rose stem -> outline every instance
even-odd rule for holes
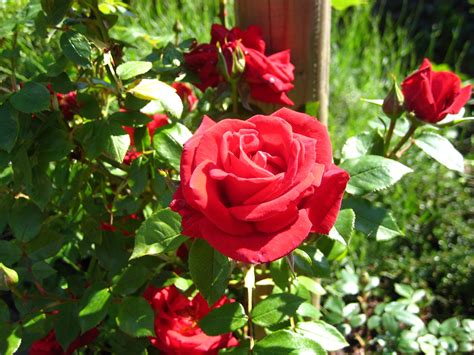
[[[253,289],[255,286],[255,273],[254,266],[255,265],[251,264],[245,276],[244,283],[245,288],[247,288],[247,302],[248,324],[248,334],[250,341],[250,351],[251,353],[254,346],[253,324],[252,321],[251,311],[252,313]]]
[[[406,134],[405,134],[397,145],[388,156],[390,158],[395,158],[396,156],[396,154],[403,146],[413,134],[416,129],[418,126],[417,124],[412,122],[409,129]]]
[[[238,112],[238,85],[237,81],[233,80],[235,81],[231,81],[231,87],[232,93],[231,91],[232,105],[232,112],[235,114],[239,113]]]
[[[394,127],[395,129],[396,119],[391,119],[390,123],[385,140],[384,147],[384,156],[387,156],[388,148],[389,150],[391,140],[393,135]]]

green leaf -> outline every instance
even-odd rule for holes
[[[227,257],[221,254],[213,248],[203,239],[195,239],[190,250],[188,260],[190,273],[193,281],[198,289],[209,304],[215,303],[223,294],[227,287],[230,270],[230,263]]]
[[[38,236],[28,243],[26,250],[27,254],[33,260],[42,260],[50,257],[58,253],[63,245],[64,235],[53,230],[46,228],[42,228]]]
[[[373,206],[370,202],[364,199],[356,198],[350,198],[343,201],[343,208],[351,208],[356,213],[355,227],[357,230],[369,236],[375,235],[377,241],[389,240],[402,234],[391,213],[387,210],[383,208]]]
[[[44,218],[43,214],[36,205],[24,199],[21,199],[16,202],[11,211],[9,223],[17,240],[21,242],[28,242],[38,235]]]
[[[303,336],[314,341],[323,347],[326,351],[335,351],[343,348],[349,345],[346,341],[341,333],[333,326],[325,322],[321,321],[313,321],[309,322],[299,322],[296,327],[296,331]]]
[[[130,137],[117,122],[112,122],[100,120],[88,123],[82,126],[78,131],[78,138],[81,142],[86,152],[86,156],[92,159],[97,157],[101,154],[104,154],[116,161],[121,163],[130,145]]]
[[[371,154],[378,155],[377,152],[381,146],[383,150],[383,138],[378,131],[371,132],[365,132],[349,138],[345,143],[342,149],[341,154],[343,160],[357,158],[362,156]]]
[[[18,115],[16,111],[12,110],[10,105],[5,104],[0,106],[0,148],[10,153],[14,146],[18,136],[19,130]]]
[[[347,247],[350,241],[354,227],[355,223],[355,214],[353,210],[349,209],[345,209],[340,211],[334,226],[330,232],[329,237],[336,240],[342,244]]]
[[[270,271],[273,281],[280,289],[284,290],[289,287],[289,282],[291,274],[289,266],[285,258],[281,258],[270,263]]]
[[[59,24],[67,13],[70,8],[72,4],[72,0],[41,0],[41,6],[43,10],[46,14],[46,20],[48,24],[55,25]]]
[[[314,354],[321,355],[327,352],[317,343],[311,339],[307,338],[289,330],[279,330],[268,335],[264,338],[256,343],[253,352],[257,355],[280,355],[278,354],[286,355],[290,354],[294,355],[299,354],[303,354],[307,355]]]
[[[396,319],[405,324],[416,327],[420,329],[424,328],[424,324],[422,320],[416,315],[407,311],[401,310],[399,310],[393,313]]]
[[[125,298],[123,302],[120,304],[118,314],[116,318],[116,321],[120,329],[127,334],[133,337],[154,336],[154,313],[149,303],[143,298],[134,296]]]
[[[291,316],[295,316],[296,313],[300,305],[305,302],[305,300],[292,294],[286,293],[280,293],[278,294],[273,294],[258,303],[252,311],[252,319],[254,323],[263,327],[267,327],[287,320]]]
[[[0,261],[4,263],[5,264],[10,266],[20,260],[22,253],[22,252],[19,246],[13,241],[0,240]]]
[[[160,159],[167,163],[176,170],[179,171],[180,165],[181,155],[184,143],[193,135],[184,125],[177,123],[173,124],[167,125],[156,130],[153,139],[153,146],[157,153]]]
[[[301,275],[297,277],[298,284],[299,284],[312,293],[316,295],[322,295],[326,294],[326,291],[319,282],[316,281],[316,280],[309,277]]]
[[[392,185],[402,178],[406,174],[411,172],[413,170],[396,161],[378,156],[372,155],[368,155],[346,160],[339,166],[349,172],[351,178],[348,184],[346,191],[351,194],[360,195],[374,191],[378,191],[386,188]]]
[[[21,112],[28,113],[33,113],[48,110],[50,105],[50,94],[47,88],[39,83],[33,82],[27,82],[21,90],[17,92],[10,97],[10,102],[14,108]]]
[[[229,333],[241,328],[247,323],[248,318],[245,313],[244,307],[239,302],[234,302],[225,304],[222,306],[213,310],[200,320],[199,325],[206,334],[212,336]]]
[[[0,301],[0,323],[9,322],[10,322],[10,312],[9,307],[1,298]]]
[[[96,288],[92,287],[86,291],[80,301],[79,306],[79,322],[81,329],[83,333],[88,330],[96,326],[104,319],[107,314],[108,310],[109,302],[112,296],[107,288],[97,290]]]
[[[0,322],[0,354],[11,355],[15,354],[20,346],[22,340],[20,335],[21,333],[21,327],[17,325],[4,322]]]
[[[460,324],[457,318],[453,317],[449,318],[442,322],[439,328],[439,332],[441,336],[443,336],[452,335],[456,329],[460,326]]]
[[[147,255],[158,255],[178,248],[181,243],[185,241],[187,238],[181,235],[181,219],[179,215],[168,209],[164,209],[155,213],[145,220],[137,231],[136,233],[134,249],[130,259],[138,258]]]
[[[90,63],[91,51],[91,47],[89,42],[87,38],[80,33],[73,31],[67,31],[62,34],[60,38],[60,46],[65,56],[74,63],[81,66],[88,66]]]
[[[134,292],[142,286],[147,280],[150,274],[147,268],[139,264],[133,264],[126,269],[119,277],[116,285],[114,288],[114,292],[123,295],[128,295]]]
[[[35,277],[39,280],[42,280],[47,278],[55,274],[57,271],[47,263],[44,261],[38,261],[32,265],[32,272]]]
[[[80,334],[80,330],[78,314],[77,307],[76,303],[69,302],[63,305],[59,308],[59,312],[56,317],[55,328],[56,339],[60,344],[65,352],[68,347]]]
[[[131,62],[124,63],[118,66],[116,70],[118,76],[123,80],[127,80],[143,74],[149,71],[152,67],[152,63],[147,61],[129,61]]]
[[[463,173],[464,171],[464,160],[462,155],[450,142],[450,141],[442,136],[432,132],[424,132],[415,139],[415,145],[424,151],[428,155],[449,169]]]
[[[395,292],[401,296],[407,298],[411,298],[412,294],[413,296],[414,291],[412,287],[408,285],[400,284],[396,283],[395,286]]]
[[[179,96],[174,88],[156,79],[142,79],[137,85],[127,91],[129,92],[138,98],[148,100],[152,100],[152,102],[143,108],[142,111],[147,114],[153,114],[157,112],[162,108],[173,116],[178,118],[181,116],[183,109],[183,104]]]
[[[132,127],[143,126],[153,121],[149,116],[148,116],[140,112],[134,111],[128,111],[126,112],[117,112],[113,114],[109,117],[109,120],[119,123],[126,126]]]
[[[311,304],[307,302],[303,302],[298,308],[297,311],[297,315],[303,317],[308,317],[317,320],[321,317],[321,313],[316,307]]]

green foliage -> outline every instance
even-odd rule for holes
[[[230,263],[227,257],[221,254],[213,248],[203,239],[196,239],[193,243],[189,255],[189,265],[190,273],[194,283],[200,292],[207,301],[211,305],[217,301],[223,294],[227,286],[230,273]]]
[[[247,324],[248,318],[245,313],[244,307],[239,302],[232,302],[234,303],[225,304],[207,314],[199,323],[199,325],[204,332],[209,335],[214,336],[235,331]]]

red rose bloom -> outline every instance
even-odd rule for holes
[[[192,111],[195,107],[198,100],[190,86],[184,83],[178,82],[173,82],[171,86],[175,89],[182,101],[186,102],[190,111]]]
[[[207,303],[201,295],[197,294],[192,301],[180,293],[174,285],[160,289],[149,286],[144,294],[144,298],[150,303],[155,312],[155,329],[156,337],[150,338],[151,343],[165,354],[181,355],[182,354],[217,354],[219,349],[237,346],[238,343],[231,333],[215,336],[207,336],[197,324],[212,309],[217,308],[231,301],[224,296],[210,308]]]
[[[439,122],[449,114],[457,114],[471,97],[471,84],[461,88],[461,79],[453,73],[444,71],[438,72],[432,71],[431,63],[428,59],[424,59],[423,63],[417,71],[405,79],[402,84],[402,90],[408,111],[413,112],[418,119],[433,124]]]
[[[181,183],[170,206],[182,216],[183,234],[206,239],[218,251],[236,260],[253,263],[271,262],[289,253],[301,244],[310,232],[328,233],[335,222],[349,175],[332,163],[332,150],[326,127],[310,116],[287,109],[282,109],[269,116],[257,115],[245,121],[234,119],[226,119],[216,123],[206,116],[192,138],[185,143],[181,161]]]
[[[29,350],[29,355],[68,355],[73,353],[74,351],[91,343],[98,337],[99,331],[95,328],[93,328],[83,334],[76,339],[69,345],[68,349],[64,352],[61,346],[56,339],[55,333],[52,329],[48,335],[43,338],[38,340],[33,343]]]
[[[265,43],[262,38],[261,30],[256,26],[249,26],[247,30],[242,30],[237,27],[230,30],[221,25],[214,24],[211,29],[211,43],[198,46],[185,56],[186,65],[198,74],[200,82],[197,86],[203,91],[208,87],[214,87],[224,80],[217,70],[218,56],[216,46],[218,42],[221,47],[229,69],[232,65],[232,53],[238,45],[244,53],[246,62],[243,80],[250,88],[250,96],[256,100],[263,102],[287,105],[294,105],[286,94],[293,88],[294,74],[293,76],[294,67],[291,63],[289,50],[273,54],[269,56],[265,56]]]

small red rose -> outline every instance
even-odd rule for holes
[[[206,116],[192,138],[185,143],[181,161],[181,182],[170,207],[182,216],[183,234],[204,239],[220,252],[236,260],[253,263],[269,262],[285,256],[300,245],[311,232],[327,234],[335,223],[349,176],[345,171],[335,166],[332,161],[332,149],[326,127],[310,116],[287,109],[282,109],[269,116],[257,115],[245,121],[234,119],[226,119],[216,123]]]
[[[156,337],[151,337],[150,340],[152,344],[165,354],[181,355],[190,354],[217,354],[219,349],[237,346],[238,342],[231,333],[214,336],[207,336],[198,325],[198,322],[208,313],[213,309],[231,301],[224,296],[212,306],[210,308],[200,293],[198,294],[190,301],[185,295],[181,294],[175,286],[159,289],[149,286],[143,296],[150,304],[155,312],[155,322],[154,322]]]
[[[458,114],[470,98],[472,89],[470,84],[462,88],[460,78],[452,72],[444,71],[436,72],[432,71],[432,67],[429,59],[425,59],[417,71],[405,79],[402,84],[402,90],[408,111],[413,112],[418,119],[433,124],[442,120],[449,114]]]

